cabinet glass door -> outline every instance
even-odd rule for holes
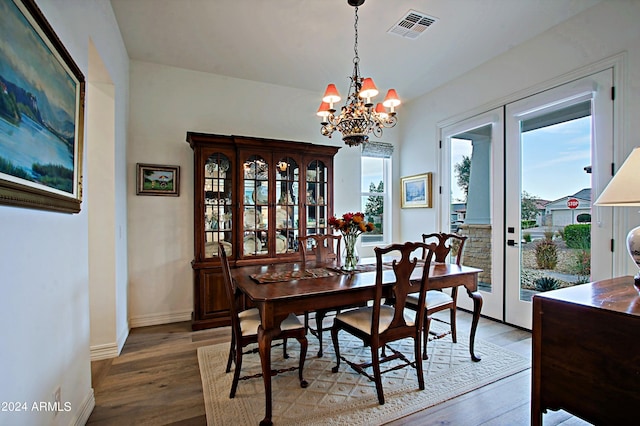
[[[222,242],[228,256],[233,256],[232,245],[232,172],[229,159],[225,154],[215,153],[208,157],[204,167],[204,218],[205,258],[218,256],[218,242]]]
[[[328,169],[324,162],[318,160],[314,160],[309,163],[306,170],[306,187],[305,202],[306,224],[307,234],[327,234],[327,225],[328,213],[327,209],[328,179]]]
[[[276,186],[275,229],[276,229],[275,244],[276,255],[289,253],[297,250],[297,238],[299,234],[299,190],[300,168],[296,160],[290,157],[283,157],[278,160],[274,169]]]
[[[264,158],[258,155],[251,155],[243,164],[244,169],[243,180],[243,200],[241,212],[243,228],[242,243],[242,255],[246,257],[264,255],[268,254],[269,243],[268,236],[269,212],[269,164]]]

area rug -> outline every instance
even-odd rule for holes
[[[273,404],[273,423],[279,425],[379,425],[438,404],[529,368],[530,360],[517,354],[485,341],[476,339],[475,351],[482,359],[478,364],[471,361],[468,348],[468,337],[458,335],[458,343],[453,344],[450,336],[428,342],[429,359],[424,361],[425,382],[426,388],[423,392],[418,389],[415,368],[406,368],[383,374],[384,405],[378,404],[374,383],[359,375],[342,361],[339,373],[330,372],[336,361],[330,338],[325,339],[324,356],[317,359],[317,338],[309,336],[308,356],[305,363],[304,377],[310,383],[306,389],[300,389],[297,371],[283,373],[272,378]],[[208,425],[256,425],[264,416],[264,391],[262,378],[240,381],[235,399],[229,398],[233,372],[225,373],[229,344],[218,344],[198,348],[198,353]],[[362,342],[345,333],[340,333],[340,348],[343,355],[349,360],[365,361],[370,359],[370,349],[362,347]],[[282,347],[272,348],[272,369],[279,369],[298,365],[299,343],[289,340],[288,345],[289,359],[282,359]],[[260,373],[259,354],[244,355],[242,370],[244,374]],[[412,340],[397,341],[395,346],[413,359]],[[432,323],[432,328],[439,326]]]

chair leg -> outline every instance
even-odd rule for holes
[[[299,370],[299,379],[301,388],[305,388],[308,386],[308,382],[303,378],[303,370],[307,352],[308,342],[307,338],[303,336],[303,337],[297,339],[301,347],[300,351]]]
[[[339,371],[340,361],[341,361],[340,354],[338,335],[339,329],[334,326],[334,327],[331,328],[331,332],[332,340],[336,357],[336,366],[333,367],[332,370],[333,373],[337,373]]]
[[[235,367],[232,385],[230,393],[229,398],[234,398],[236,393],[240,375],[242,363],[242,348],[235,348]]]
[[[283,338],[283,358],[288,360],[289,356],[287,352],[287,338]]]
[[[379,353],[379,348],[375,348],[372,344],[371,348],[372,360],[372,367],[374,375],[376,387],[377,394],[380,405],[384,405],[385,402],[383,390],[380,370]]]
[[[431,317],[426,314],[426,312],[425,311],[425,316],[423,332],[423,353],[422,357],[424,361],[428,359],[427,348],[428,339],[431,320]]]
[[[230,372],[231,365],[233,361],[235,344],[235,337],[232,332],[232,338],[229,353],[228,360],[225,372],[228,373]]]
[[[452,339],[453,343],[457,343],[456,321],[456,306],[454,305],[450,310],[450,320]]]
[[[319,358],[323,356],[323,340],[322,336],[323,326],[323,321],[326,314],[326,312],[324,311],[316,311],[315,317],[316,321],[316,326],[317,336],[319,343],[319,350],[317,354],[318,359]]]
[[[421,336],[420,331],[418,331],[414,340],[414,350],[415,354],[414,354],[416,362],[416,369],[420,391],[425,389],[423,369],[421,353],[421,344],[420,340]]]
[[[456,322],[457,301],[457,297],[458,287],[454,287],[451,292],[451,296],[453,300],[452,308],[450,310],[450,320],[452,339],[453,343],[457,343]]]

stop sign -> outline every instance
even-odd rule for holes
[[[576,209],[579,205],[579,200],[575,198],[570,198],[567,200],[567,204],[568,208],[572,209]]]

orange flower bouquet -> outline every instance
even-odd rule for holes
[[[340,219],[334,216],[329,218],[328,223],[332,228],[341,232],[345,243],[345,253],[342,268],[348,271],[354,271],[359,260],[355,250],[356,241],[359,235],[365,232],[371,232],[375,228],[374,224],[365,220],[364,214],[360,212],[354,213],[344,213]]]

